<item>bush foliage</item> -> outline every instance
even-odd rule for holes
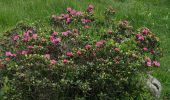
[[[131,26],[128,21],[124,20],[117,22],[114,20],[115,12],[114,8],[108,8],[103,15],[103,19],[99,19],[94,16],[94,7],[90,4],[85,12],[80,12],[68,7],[66,13],[59,15],[52,15],[50,21],[50,25],[43,24],[39,22],[33,25],[27,25],[22,23],[18,24],[15,28],[5,33],[3,39],[0,43],[4,48],[0,53],[3,57],[0,62],[1,87],[3,99],[12,100],[63,100],[68,99],[87,100],[92,99],[96,100],[101,99],[101,100],[128,99],[144,99],[150,96],[145,86],[145,82],[143,80],[143,76],[150,70],[155,67],[160,67],[159,58],[161,55],[161,50],[159,46],[159,39],[146,27],[136,30]]]

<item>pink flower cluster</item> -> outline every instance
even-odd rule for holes
[[[27,42],[31,40],[32,39],[36,40],[38,37],[38,35],[32,32],[34,31],[30,30],[27,30],[29,31],[24,32],[23,37],[23,41]]]
[[[147,28],[144,28],[141,33],[136,34],[136,36],[137,40],[144,41],[145,40],[144,36],[149,34],[150,32],[151,31]]]
[[[146,58],[146,65],[149,67],[154,66],[159,67],[160,65],[161,64],[157,61],[153,61],[149,58]]]
[[[13,40],[16,41],[21,37],[19,35],[15,35],[14,37],[13,35]]]
[[[79,16],[83,15],[83,12],[79,11],[77,11],[73,9],[70,7],[68,7],[67,10],[68,11],[70,15],[75,16]]]
[[[65,32],[62,32],[62,36],[66,37],[70,35],[72,32],[69,30]]]
[[[96,43],[96,47],[99,47],[103,46],[106,41],[105,40],[101,40],[97,42]]]
[[[88,44],[85,46],[86,51],[87,50],[90,50],[92,46]]]
[[[93,5],[89,5],[87,9],[87,12],[92,13],[94,9],[94,6]]]
[[[87,19],[81,19],[82,23],[85,24],[92,22],[91,20]]]
[[[55,44],[57,44],[61,42],[61,38],[56,38],[56,37],[58,34],[58,32],[53,32],[53,33],[50,37],[50,41]]]
[[[80,17],[81,21],[83,24],[89,23],[92,21],[89,19],[87,19],[85,13],[80,11],[75,11],[77,10],[70,8],[72,7],[68,7],[67,10],[67,14],[62,14],[58,16],[52,15],[52,20],[54,20],[54,22],[58,22],[57,23],[61,21],[65,21],[68,25],[69,24],[73,21],[74,21],[74,18],[79,17]],[[91,13],[92,12],[94,8],[93,5],[89,5],[87,9],[87,12]]]
[[[12,53],[8,51],[4,53],[6,54],[5,55],[8,57],[16,57],[16,54],[12,54]]]
[[[144,28],[142,31],[143,36],[144,35],[147,35],[150,31],[148,28]]]
[[[137,40],[144,41],[144,36],[143,35],[139,33],[140,34],[136,34],[136,36]]]
[[[68,52],[67,51],[66,56],[70,57],[73,57],[73,53],[71,52]]]

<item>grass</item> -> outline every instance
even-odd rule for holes
[[[170,1],[168,0],[0,0],[0,31],[1,33],[11,28],[16,25],[19,21],[25,20],[30,23],[32,23],[36,21],[37,20],[42,20],[47,19],[53,14],[57,14],[65,10],[66,7],[70,6],[78,10],[85,9],[88,4],[91,3],[95,5],[95,9],[97,13],[96,17],[102,18],[101,14],[105,8],[109,6],[113,6],[116,10],[117,12],[116,19],[119,20],[124,19],[130,21],[130,22],[135,28],[139,28],[140,27],[145,26],[151,29],[154,33],[160,37],[161,43],[162,49],[163,47],[164,56],[161,60],[161,67],[157,69],[155,69],[153,75],[158,78],[161,82],[163,86],[163,95],[170,92],[170,76],[169,78],[170,72],[170,40]]]

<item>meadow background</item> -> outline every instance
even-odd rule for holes
[[[78,10],[82,10],[86,8],[88,4],[92,4],[95,6],[95,10],[96,14],[95,16],[102,19],[102,14],[106,7],[112,6],[116,11],[117,12],[115,18],[118,21],[123,19],[124,20],[128,20],[132,26],[136,29],[140,27],[148,27],[153,32],[160,37],[161,45],[163,49],[164,56],[161,60],[161,67],[154,70],[153,72],[153,76],[157,78],[162,83],[163,87],[163,91],[162,96],[169,95],[170,95],[170,0],[0,0],[0,40],[2,37],[2,33],[10,29],[15,26],[18,22],[22,21],[26,21],[28,23],[34,23],[35,21],[42,20],[46,22],[50,22],[49,21],[50,16],[54,14],[58,14],[64,11],[67,6],[72,7]]]

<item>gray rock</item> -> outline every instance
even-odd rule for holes
[[[160,97],[161,92],[162,88],[161,83],[155,78],[151,75],[149,73],[147,81],[147,86],[148,86],[150,91],[155,98],[155,99],[159,99]]]

